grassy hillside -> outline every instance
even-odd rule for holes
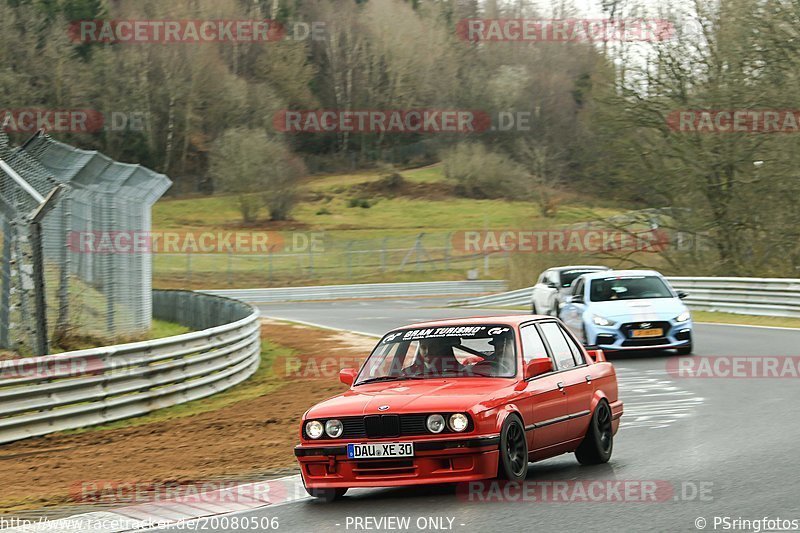
[[[235,196],[197,197],[161,200],[153,210],[154,231],[278,231],[289,243],[294,233],[315,234],[324,244],[324,251],[280,251],[272,256],[252,254],[157,254],[155,261],[155,284],[159,287],[215,287],[353,282],[465,279],[467,270],[477,269],[481,278],[507,277],[508,258],[495,255],[488,258],[463,255],[453,243],[453,232],[489,229],[550,229],[611,216],[623,211],[612,207],[590,208],[596,199],[564,194],[556,216],[544,218],[535,202],[459,198],[443,176],[441,166],[435,165],[401,172],[402,182],[386,182],[385,173],[377,171],[315,177],[304,184],[301,201],[294,210],[291,221],[270,222],[265,211],[257,224],[242,224]],[[417,236],[424,234],[417,248]]]

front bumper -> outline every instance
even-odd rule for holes
[[[399,486],[472,481],[496,477],[499,457],[499,435],[483,436],[444,440],[378,439],[368,442],[414,442],[416,455],[412,458],[352,460],[347,457],[346,444],[299,445],[295,449],[295,454],[300,465],[302,477],[307,488],[346,488]]]
[[[622,321],[610,326],[598,326],[587,320],[586,327],[588,344],[596,346],[604,350],[615,351],[674,349],[689,346],[692,342],[693,325],[691,320],[679,323],[674,321],[655,320],[651,322],[661,323],[663,329],[667,330],[664,336],[656,338],[635,339],[631,337],[628,328],[637,321]]]

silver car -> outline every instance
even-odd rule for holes
[[[532,313],[553,316],[558,316],[565,297],[569,295],[572,282],[583,274],[611,270],[607,267],[595,265],[574,265],[568,266],[554,267],[543,272],[534,286],[532,292]]]

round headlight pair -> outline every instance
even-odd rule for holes
[[[312,439],[318,439],[323,436],[323,432],[332,438],[338,438],[343,432],[343,425],[340,420],[332,419],[326,422],[324,426],[321,422],[314,420],[307,422],[305,426],[305,431],[307,436]]]
[[[457,412],[449,417],[448,425],[453,432],[462,432],[466,430],[469,424],[469,420],[466,415]],[[435,414],[428,416],[426,423],[427,429],[432,433],[441,433],[445,428],[445,420],[443,416],[439,414]]]

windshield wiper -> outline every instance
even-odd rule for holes
[[[382,376],[378,377],[367,379],[356,384],[359,385],[378,382],[393,381],[418,380],[425,379],[424,377],[416,376]]]

